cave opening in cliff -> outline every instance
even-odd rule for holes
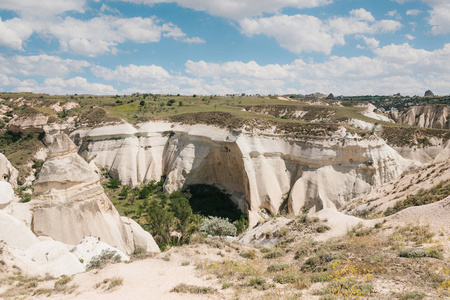
[[[214,185],[202,184],[193,184],[186,187],[186,192],[189,194],[188,199],[194,213],[202,215],[206,217],[211,216],[226,218],[232,222],[247,218],[247,215],[243,213],[233,201],[230,194],[223,190],[220,189]]]

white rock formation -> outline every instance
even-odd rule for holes
[[[247,132],[239,133],[204,125],[191,126],[161,122],[150,122],[141,125],[137,130],[130,125],[111,126],[89,130],[77,130],[70,136],[81,145],[80,151],[87,151],[89,160],[106,169],[125,184],[134,185],[151,180],[159,180],[162,174],[166,174],[165,191],[171,192],[189,184],[201,183],[214,184],[227,190],[242,210],[249,213],[251,224],[255,225],[259,218],[259,211],[264,208],[274,215],[278,213],[284,199],[289,196],[288,207],[297,214],[303,205],[313,205],[317,211],[324,207],[339,207],[346,201],[369,191],[372,186],[379,185],[400,175],[407,162],[382,140],[374,136],[364,139],[349,133],[343,128],[332,136],[318,137],[308,136],[297,138],[275,134],[270,128],[264,132],[253,133]]]
[[[15,132],[20,132],[24,133],[33,132],[44,132],[44,126],[46,126],[49,119],[49,117],[44,115],[35,115],[33,116],[26,116],[16,117],[11,120],[8,124],[8,130]]]
[[[28,274],[37,275],[42,275],[48,273],[53,276],[70,275],[86,270],[76,257],[68,251],[66,245],[55,241],[41,241],[35,236],[31,230],[18,220],[0,210],[0,238],[7,246],[6,253],[6,261],[16,265],[23,271]]]
[[[363,114],[364,115],[373,119],[381,121],[389,122],[393,122],[390,118],[386,116],[375,112],[377,109],[373,104],[364,105],[368,107],[367,108],[366,111],[362,112]]]
[[[10,183],[4,181],[0,181],[0,209],[2,209],[6,207],[14,198],[14,191]]]
[[[426,105],[424,106],[414,106],[409,108],[405,111],[401,113],[394,109],[390,113],[391,117],[398,123],[422,127],[431,128],[450,129],[450,111],[449,106],[441,105]]]
[[[17,178],[19,173],[12,165],[6,157],[1,153],[0,154],[0,181],[5,181],[10,183],[13,188],[17,188]]]
[[[34,185],[35,198],[30,203],[32,207],[32,228],[37,236],[47,236],[67,244],[76,245],[87,236],[94,236],[125,253],[132,253],[135,249],[135,240],[143,241],[141,231],[137,236],[133,236],[134,231],[129,229],[122,221],[117,211],[109,200],[99,182],[99,177],[88,164],[76,152],[77,148],[65,134],[58,134],[50,144],[48,156]],[[159,249],[155,248],[153,243],[149,245],[142,245],[146,249],[151,249],[155,252],[159,252]],[[146,233],[147,242],[153,240],[150,234]]]
[[[118,256],[122,262],[129,261],[131,258],[116,248],[112,247],[106,243],[102,242],[96,237],[89,236],[84,238],[79,244],[69,251],[78,258],[82,263],[84,267],[87,267],[92,260],[101,255],[103,251],[108,251],[106,252],[114,253],[114,256]]]
[[[429,141],[431,145],[427,146],[414,146],[410,147],[404,146],[403,147],[393,146],[393,149],[403,157],[410,160],[421,164],[438,163],[443,162],[450,159],[450,140],[445,141],[441,138],[430,138]]]

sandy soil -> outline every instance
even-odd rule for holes
[[[169,250],[169,253],[164,253],[154,258],[149,258],[128,263],[111,264],[100,270],[94,270],[84,273],[75,276],[71,284],[79,285],[74,293],[69,295],[56,294],[49,297],[45,295],[34,299],[94,299],[99,300],[106,299],[110,300],[139,299],[220,299],[224,297],[220,294],[221,287],[217,284],[216,280],[203,278],[200,275],[195,269],[195,263],[188,260],[189,257],[180,253],[175,253]],[[171,289],[182,283],[192,285],[216,288],[219,292],[218,294],[211,295],[179,294],[170,292]],[[101,287],[95,289],[95,285],[101,283],[106,279],[111,278],[117,276],[124,278],[123,284],[110,290],[105,289]],[[188,266],[182,266],[182,262],[189,262]]]

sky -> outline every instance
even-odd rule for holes
[[[107,0],[0,0],[0,92],[29,92],[55,94],[91,94],[108,95],[140,93],[221,95],[238,93],[255,94],[307,94],[317,92],[338,95],[423,95],[428,88],[438,95],[450,95],[450,0]]]

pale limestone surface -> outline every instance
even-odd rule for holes
[[[450,129],[450,111],[449,106],[441,105],[427,105],[423,106],[414,106],[401,113],[393,109],[390,113],[391,117],[398,123],[429,128]]]
[[[47,236],[67,244],[75,245],[82,241],[86,236],[94,236],[125,253],[131,254],[135,249],[135,239],[139,240],[143,249],[150,249],[154,252],[159,252],[159,248],[155,246],[153,239],[149,233],[143,238],[144,234],[137,230],[129,230],[130,225],[123,222],[119,214],[110,201],[99,183],[99,177],[89,165],[76,152],[76,147],[66,134],[58,134],[53,139],[48,138],[48,156],[34,185],[35,197],[30,203],[33,217],[33,230],[39,236]],[[136,228],[137,223],[132,225]],[[137,236],[133,236],[136,231]],[[149,244],[145,244],[146,240]]]
[[[394,147],[392,148],[403,157],[413,162],[416,162],[422,164],[438,163],[446,161],[450,158],[450,140],[444,142],[443,139],[431,138],[429,140],[431,144],[430,146]]]
[[[15,264],[26,273],[35,275],[48,273],[54,276],[59,276],[63,274],[70,275],[84,271],[84,268],[76,257],[68,251],[66,245],[55,241],[41,241],[35,236],[31,230],[20,221],[0,210],[0,238],[7,246],[7,254],[4,258],[8,264]]]
[[[88,236],[83,239],[79,244],[69,251],[78,258],[82,263],[85,268],[92,262],[92,260],[101,255],[103,251],[106,251],[114,253],[120,257],[120,261],[124,262],[130,260],[130,257],[116,248],[112,247],[106,243],[102,242],[96,237]]]
[[[133,186],[152,180],[159,180],[162,174],[166,174],[165,190],[170,193],[189,184],[202,183],[214,184],[232,194],[233,198],[242,210],[248,212],[251,224],[255,225],[262,209],[268,210],[273,215],[277,214],[284,199],[289,196],[289,206],[292,212],[297,213],[304,204],[312,204],[318,210],[324,207],[340,207],[345,201],[368,192],[372,188],[399,176],[409,163],[382,140],[374,136],[363,139],[346,131],[343,127],[331,136],[313,138],[309,136],[295,138],[275,133],[273,127],[263,131],[248,132],[244,130],[229,131],[212,126],[200,125],[189,126],[176,123],[160,122],[148,122],[135,129],[130,124],[75,131],[71,136],[80,146],[79,151],[87,151],[89,160],[106,169],[123,183]],[[312,187],[307,192],[302,187]]]
[[[362,105],[367,107],[367,108],[365,112],[362,114],[373,119],[381,121],[389,122],[393,122],[390,118],[386,116],[375,112],[378,109],[372,104]]]
[[[14,198],[14,191],[10,183],[9,182],[1,181],[0,182],[0,209],[2,209],[8,205]]]
[[[12,131],[13,132],[20,132],[24,133],[33,132],[44,132],[44,126],[46,126],[49,118],[48,116],[41,115],[37,115],[35,116],[30,116],[16,117],[11,120],[8,124],[8,130]]]
[[[17,188],[17,178],[19,173],[9,161],[1,152],[0,154],[0,181],[5,181],[10,183],[13,188]]]

